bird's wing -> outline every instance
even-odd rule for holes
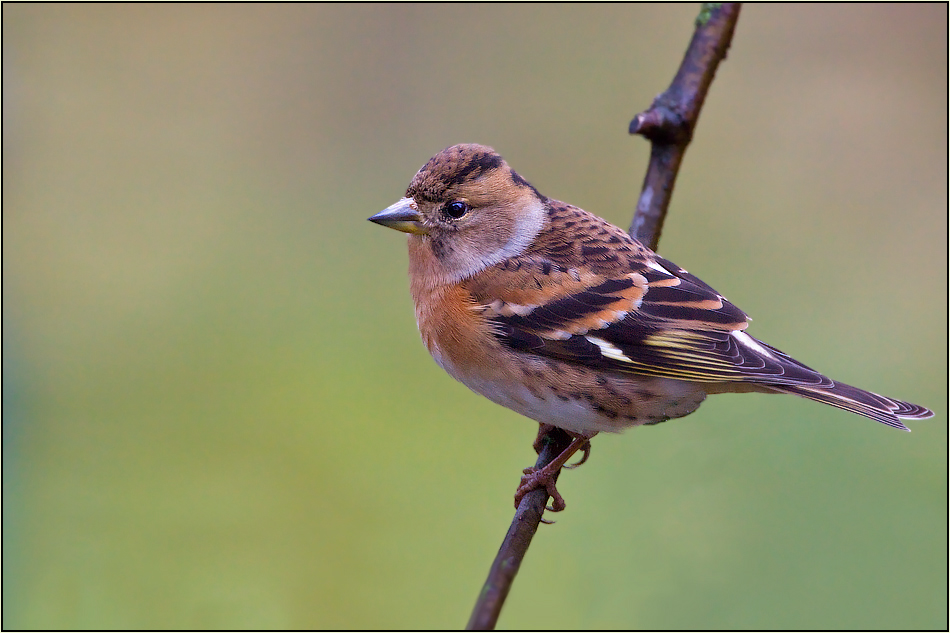
[[[790,393],[844,409],[906,431],[899,418],[923,419],[934,415],[928,409],[835,382],[776,349],[744,333],[750,318],[714,289],[675,264],[660,257],[616,227],[577,208],[551,200],[548,213],[558,228],[540,236],[531,250],[498,265],[469,290],[500,341],[515,350],[608,371],[670,378],[706,383],[712,391],[744,390],[737,383],[762,386],[771,391]]]
[[[485,295],[485,286],[473,293],[500,340],[513,349],[611,371],[703,382],[752,382],[773,385],[831,386],[831,380],[742,331],[748,326],[748,316],[705,283],[678,266],[631,242],[638,248],[623,250],[612,244],[611,253],[623,252],[623,257],[609,266],[590,266],[575,259],[534,253],[506,261],[505,268],[522,276],[517,283],[506,283],[498,278],[488,285],[495,292]]]

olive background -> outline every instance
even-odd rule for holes
[[[511,498],[523,467],[533,463],[535,424],[470,392],[439,370],[419,342],[407,285],[405,237],[365,221],[401,196],[414,173],[432,154],[459,141],[490,144],[542,192],[628,227],[650,151],[646,141],[626,134],[628,121],[669,84],[691,34],[697,5],[5,5],[3,13],[3,628],[457,628],[463,626],[513,513]],[[595,439],[589,463],[560,477],[567,510],[538,532],[498,624],[507,628],[943,629],[947,628],[947,9],[944,5],[748,6],[743,8],[729,57],[718,71],[680,175],[659,251],[721,291],[755,319],[749,331],[835,379],[931,407],[937,415],[906,433],[792,396],[716,395],[688,418]]]

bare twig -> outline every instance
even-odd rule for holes
[[[696,29],[683,61],[670,87],[655,99],[650,109],[636,116],[630,125],[630,134],[642,134],[652,142],[651,158],[640,199],[629,233],[655,250],[657,245],[679,167],[695,126],[708,89],[720,61],[725,58],[739,14],[739,3],[704,3],[696,24]],[[466,628],[470,630],[490,630],[494,628],[505,600],[522,561],[541,520],[549,496],[543,487],[524,496],[494,561]],[[554,428],[544,437],[543,446],[535,467],[539,469],[554,461],[571,442],[571,437],[560,429]]]
[[[650,108],[634,117],[629,126],[629,134],[639,134],[651,140],[651,156],[641,194],[629,233],[655,251],[657,246],[679,168],[697,122],[701,108],[720,61],[725,58],[740,11],[740,3],[705,4],[697,20],[697,27],[683,61],[669,88],[655,98]]]
[[[502,607],[522,561],[541,520],[549,496],[543,487],[526,494],[519,505],[514,518],[490,570],[489,574],[467,625],[467,630],[493,630]],[[567,448],[573,438],[560,429],[555,428],[544,437],[542,449],[538,457],[535,467],[539,469],[551,462]]]

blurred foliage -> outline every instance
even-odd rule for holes
[[[510,501],[522,467],[531,463],[535,425],[474,395],[439,371],[418,341],[407,287],[404,238],[364,220],[399,197],[413,174],[434,152],[459,141],[491,144],[543,192],[628,226],[649,152],[645,142],[625,135],[629,119],[669,84],[691,32],[696,5],[353,5],[7,5],[3,7],[3,288],[4,628],[455,628],[463,625],[513,512]],[[537,536],[499,624],[510,628],[947,628],[947,25],[944,5],[748,6],[744,8],[729,58],[719,70],[678,183],[660,251],[721,290],[756,319],[751,332],[838,379],[932,407],[938,415],[907,433],[792,397],[717,395],[690,418],[597,440],[590,463],[560,479],[569,510]]]

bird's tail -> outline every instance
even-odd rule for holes
[[[831,387],[812,387],[801,385],[771,385],[771,388],[778,392],[796,395],[852,412],[901,430],[910,431],[899,419],[925,419],[933,416],[933,412],[921,406],[875,394],[843,383],[833,382]]]

